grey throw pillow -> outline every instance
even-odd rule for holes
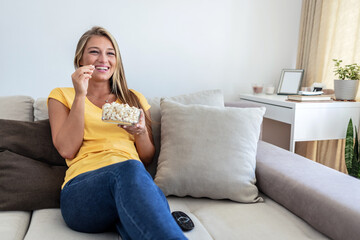
[[[161,136],[161,148],[155,182],[162,190],[166,196],[173,195],[182,197],[188,195],[195,197],[206,197],[214,199],[229,199],[240,202],[256,202],[260,200],[256,183],[255,173],[257,144],[265,108],[230,108],[199,105],[185,105],[164,99],[161,103],[161,123],[162,127]]]

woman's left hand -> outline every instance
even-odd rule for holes
[[[144,113],[142,109],[140,109],[141,113],[140,114],[140,119],[138,123],[134,125],[129,126],[123,125],[119,125],[121,124],[117,125],[122,128],[128,132],[129,134],[136,135],[141,135],[147,133],[147,131],[145,123],[145,117]]]

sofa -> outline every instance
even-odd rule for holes
[[[162,156],[166,155],[165,143],[167,131],[172,127],[163,125],[166,118],[172,118],[175,114],[170,111],[162,112],[168,102],[178,112],[178,108],[195,115],[215,109],[214,115],[205,115],[209,118],[217,117],[221,107],[201,107],[214,102],[225,105],[224,109],[231,109],[229,117],[239,113],[239,119],[248,113],[236,109],[258,109],[257,105],[251,105],[240,101],[224,103],[221,91],[210,90],[201,92],[166,98],[171,100],[165,103],[163,98],[150,98],[153,132],[156,151],[153,163],[147,168],[167,197],[171,211],[182,211],[188,214],[194,222],[195,228],[184,234],[190,239],[222,239],[226,240],[249,239],[335,239],[348,240],[360,239],[360,181],[352,177],[260,140],[257,132],[253,137],[256,141],[253,168],[254,174],[251,178],[251,192],[256,196],[249,201],[241,196],[233,195],[234,191],[242,191],[250,186],[238,187],[236,181],[226,194],[227,185],[217,189],[217,184],[208,186],[201,179],[208,171],[213,175],[211,164],[202,165],[203,169],[195,169],[199,178],[188,184],[180,176],[189,174],[183,169],[172,169],[171,175],[178,173],[176,183],[182,183],[181,187],[166,186],[171,180],[167,179],[167,172],[162,169],[170,166]],[[67,227],[61,215],[59,207],[59,199],[60,188],[66,167],[63,159],[56,153],[49,138],[50,134],[46,102],[45,98],[34,99],[28,96],[0,96],[0,103],[0,157],[0,239],[5,240],[34,239],[69,240],[121,239],[116,232],[93,234],[76,232]],[[220,135],[215,144],[227,144],[223,151],[238,151],[239,145],[234,150],[231,140],[239,130],[237,124],[231,124],[231,135],[226,139]],[[221,176],[209,176],[221,184],[221,179],[230,179],[238,173],[234,170]],[[204,194],[201,189],[191,189],[198,184],[203,188],[210,188]],[[206,145],[212,144],[212,139],[206,139]],[[200,134],[185,137],[195,139]],[[225,130],[228,123],[220,122]],[[190,110],[184,106],[197,106]],[[225,171],[230,171],[237,167],[235,165]],[[161,176],[157,176],[157,170],[162,171]],[[184,131],[197,122],[192,122]],[[184,123],[184,118],[176,119]],[[200,141],[191,144],[202,144]],[[192,173],[186,180],[193,177]],[[206,123],[202,122],[204,130]],[[195,132],[200,129],[190,129]]]

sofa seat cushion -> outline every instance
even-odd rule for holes
[[[61,213],[60,209],[42,209],[34,211],[32,217],[30,225],[28,231],[26,235],[25,240],[37,240],[41,239],[62,240],[66,239],[87,240],[116,240],[121,239],[116,232],[108,232],[104,233],[94,234],[83,233],[71,230],[66,224],[63,219]]]
[[[30,223],[31,213],[32,212],[26,211],[0,211],[0,238],[3,240],[23,240],[24,238]]]
[[[205,198],[198,199],[189,197],[181,198],[173,196],[167,197],[172,211],[182,211],[188,214],[192,219],[195,225],[194,229],[185,235],[190,239],[198,240],[217,239],[235,240],[242,239],[263,239],[286,240],[290,239],[294,240],[315,239],[328,239],[327,237],[318,232],[304,221],[275,202],[265,195],[261,194],[264,202],[253,204],[247,204],[235,202],[228,200],[213,200]]]
[[[294,240],[313,239],[328,239],[305,222],[275,202],[265,195],[261,194],[264,202],[253,204],[249,204],[239,203],[228,200],[213,200],[205,198],[195,198],[189,197],[181,198],[173,196],[167,198],[172,211],[182,211],[188,214],[195,224],[195,228],[191,231],[184,234],[191,240],[200,240],[223,239],[231,240],[246,239],[264,239],[285,240],[290,239]],[[60,209],[44,209],[34,211],[29,229],[24,240],[31,240],[46,239],[57,240],[70,239],[83,240],[121,239],[116,232],[110,232],[99,234],[91,234],[76,232],[67,227],[61,215]]]

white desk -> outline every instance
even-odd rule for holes
[[[295,152],[295,142],[300,141],[308,141],[323,140],[340,139],[345,138],[347,126],[351,117],[354,125],[359,126],[360,116],[360,102],[342,102],[338,101],[328,102],[295,102],[286,100],[287,96],[279,95],[269,95],[261,94],[257,95],[247,94],[240,94],[241,101],[251,102],[266,107],[266,112],[264,116],[263,135],[263,140],[276,144],[278,138],[286,137],[286,128],[277,128],[276,123],[288,124],[289,136],[287,141],[289,141],[288,150]],[[266,122],[267,118],[271,121]]]

